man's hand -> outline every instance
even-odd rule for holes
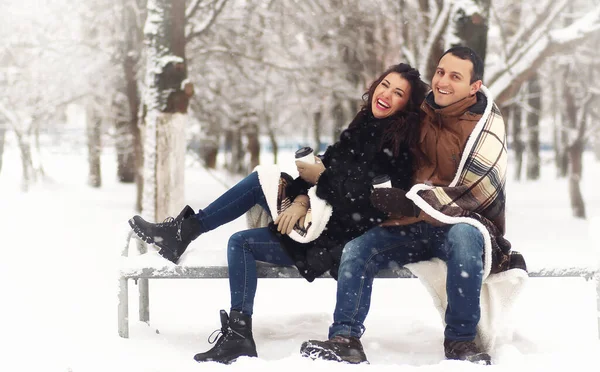
[[[321,174],[324,172],[325,168],[320,158],[315,157],[315,164],[305,163],[307,162],[295,161],[299,174],[302,179],[311,184],[316,184]]]
[[[404,190],[396,188],[378,188],[373,191],[370,197],[372,205],[385,213],[410,217],[415,217],[419,215],[420,210],[411,200],[406,197],[406,193]]]
[[[308,210],[308,206],[305,202],[301,202],[295,201],[284,211],[276,218],[274,222],[277,226],[277,231],[283,234],[289,235],[297,222],[300,221],[300,225],[303,226],[304,220]]]

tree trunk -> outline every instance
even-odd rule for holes
[[[115,144],[117,155],[117,179],[123,183],[133,183],[136,177],[135,156],[135,146],[131,132],[130,123],[129,121],[117,120],[115,127]]]
[[[144,27],[147,47],[146,54],[146,89],[144,102],[146,107],[144,142],[144,174],[143,215],[149,220],[161,220],[168,216],[176,215],[182,207],[184,198],[185,136],[186,115],[189,98],[193,92],[190,85],[181,86],[187,76],[187,68],[185,62],[185,36],[182,31],[185,25],[184,13],[185,7],[185,0],[148,0],[147,4],[148,16]]]
[[[527,144],[527,167],[526,178],[529,180],[538,180],[540,177],[540,169],[541,165],[540,154],[540,130],[539,125],[541,109],[541,87],[537,73],[527,84],[527,98],[529,109],[526,116],[527,118],[528,137]]]
[[[577,132],[576,138],[568,138],[569,143],[567,149],[570,169],[569,176],[569,191],[573,216],[577,218],[586,218],[585,205],[580,188],[580,183],[582,175],[582,155],[585,148],[585,140],[582,133],[585,133],[585,120],[580,120],[578,113],[578,105],[575,91],[576,87],[565,87],[566,114],[568,118],[568,126],[573,132]],[[571,75],[573,72],[566,75]]]
[[[467,46],[471,48],[485,61],[487,49],[487,39],[489,24],[490,0],[464,0],[455,4],[450,17],[449,32],[446,41],[446,47],[448,48],[452,46],[459,45]]]
[[[33,167],[31,151],[31,144],[27,135],[15,130],[15,134],[17,139],[17,142],[21,155],[22,175],[21,190],[25,192],[29,191],[31,185],[35,178]]]
[[[88,161],[89,168],[88,173],[88,185],[92,187],[98,188],[102,186],[101,167],[101,152],[102,148],[101,141],[101,132],[102,121],[94,115],[88,115],[86,122],[87,131]]]
[[[578,140],[569,150],[569,155],[571,167],[571,170],[569,178],[569,190],[573,217],[585,219],[586,215],[585,203],[581,192],[580,185],[582,174],[582,169],[583,165],[582,161],[582,157],[585,146],[582,140]]]
[[[247,173],[251,173],[254,169],[254,168],[260,164],[260,145],[258,131],[258,126],[256,122],[252,123],[249,123],[246,127],[247,149],[250,156],[250,160]]]
[[[314,142],[313,149],[315,154],[318,154],[320,152],[321,140],[321,124],[322,114],[319,110],[318,112],[313,113],[313,130]]]
[[[209,137],[211,138],[204,138],[202,145],[202,156],[205,167],[209,169],[216,169],[218,152],[218,138]]]
[[[521,107],[517,104],[512,104],[508,109],[508,123],[512,123],[512,130],[513,146],[515,157],[515,170],[514,177],[517,181],[521,180],[521,177],[523,165],[524,143],[522,139],[522,111]]]
[[[265,115],[265,122],[267,129],[267,135],[268,135],[272,150],[273,156],[273,164],[277,164],[278,162],[278,152],[279,150],[277,138],[271,122],[271,118],[269,115]]]
[[[117,174],[119,181],[125,183],[136,182],[137,188],[136,209],[141,210],[141,205],[143,185],[143,148],[139,125],[141,124],[139,118],[141,100],[138,85],[137,77],[141,40],[141,31],[137,24],[136,8],[127,4],[132,0],[123,0],[123,26],[125,38],[123,52],[123,68],[125,80],[125,94],[127,98],[128,111],[128,122],[118,122],[117,132],[123,135],[117,137],[117,159],[118,163]]]
[[[343,101],[334,96],[334,104],[332,110],[332,115],[334,122],[332,137],[332,142],[337,141],[341,133],[345,128],[346,122],[345,111],[343,105]]]

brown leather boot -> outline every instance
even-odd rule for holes
[[[310,340],[303,343],[300,350],[302,356],[317,359],[330,360],[355,364],[366,362],[368,363],[363,347],[359,339],[355,337],[336,336],[331,339],[324,341]]]
[[[489,354],[481,351],[473,341],[457,341],[445,339],[444,343],[445,355],[447,359],[468,361],[476,364],[487,365],[491,365],[491,358]]]

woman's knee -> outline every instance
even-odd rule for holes
[[[247,246],[247,237],[243,230],[242,232],[237,232],[232,235],[229,239],[228,244],[228,256],[238,253],[243,253],[243,251]]]

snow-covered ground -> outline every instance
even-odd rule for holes
[[[133,214],[134,186],[116,183],[114,153],[103,156],[103,187],[95,190],[86,186],[86,152],[45,154],[45,169],[51,179],[25,194],[19,191],[20,171],[17,151],[9,147],[6,151],[0,177],[0,232],[2,255],[0,262],[0,341],[0,371],[125,372],[226,370],[231,371],[254,369],[263,371],[302,370],[352,371],[365,370],[400,371],[460,371],[482,369],[500,371],[597,370],[600,363],[594,282],[581,279],[531,279],[514,311],[515,334],[512,341],[498,346],[493,353],[495,366],[485,367],[443,359],[441,321],[426,292],[417,280],[379,279],[375,283],[372,306],[362,341],[371,365],[347,365],[301,358],[298,351],[303,340],[326,337],[335,300],[335,281],[324,279],[311,283],[298,279],[260,279],[254,315],[254,332],[260,359],[242,359],[230,366],[195,363],[191,356],[209,348],[207,337],[220,326],[218,310],[229,308],[228,281],[220,279],[151,281],[150,325],[136,321],[135,284],[131,284],[130,339],[120,339],[117,334],[117,273],[128,228],[127,219]],[[587,205],[588,220],[576,220],[571,217],[566,180],[556,180],[552,168],[545,168],[541,182],[508,183],[508,236],[514,248],[523,252],[531,268],[566,264],[595,265],[599,259],[592,252],[600,250],[600,193],[596,190],[600,179],[600,165],[587,153],[582,189]],[[191,246],[183,262],[225,263],[225,246],[229,235],[245,226],[242,218],[199,238]],[[204,206],[226,188],[191,161],[186,172],[186,201],[196,209]],[[282,161],[291,171],[291,154],[283,154]]]

